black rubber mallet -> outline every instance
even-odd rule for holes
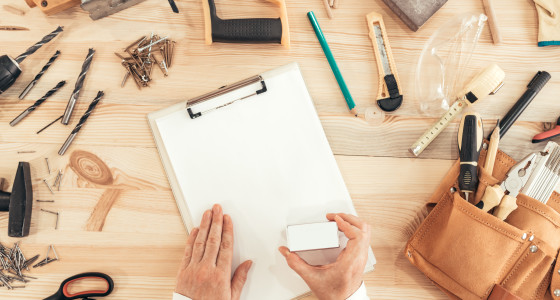
[[[44,37],[38,42],[34,45],[29,48],[23,53],[14,59],[7,55],[0,56],[0,94],[7,90],[8,88],[12,86],[21,73],[22,71],[19,65],[22,61],[30,55],[34,53],[41,47],[45,44],[49,42],[54,38],[61,32],[63,31],[63,27],[59,26],[58,28]]]
[[[11,237],[24,237],[28,235],[30,229],[33,200],[33,194],[31,178],[30,166],[28,162],[19,162],[11,193],[0,191],[0,211],[9,211],[8,235]]]

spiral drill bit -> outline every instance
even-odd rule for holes
[[[38,81],[54,62],[58,57],[60,55],[60,51],[58,49],[55,53],[49,60],[41,70],[22,92],[19,97],[20,100],[24,98],[35,85]]]
[[[90,48],[84,62],[80,73],[76,82],[74,90],[70,98],[62,119],[61,124],[68,125],[76,103],[78,99],[79,95],[84,83],[85,78],[90,67],[95,51],[93,48]]]
[[[15,60],[18,64],[22,62],[26,57],[32,54],[45,44],[49,42],[61,32],[63,31],[63,27],[59,26],[58,28],[49,34],[43,37],[43,39],[34,45],[29,48],[23,53],[17,57],[16,56]]]
[[[10,126],[12,126],[12,127],[16,125],[22,120],[26,117],[40,105],[61,88],[65,85],[66,81],[60,81],[55,87],[50,90],[42,97],[38,100],[32,105],[25,110],[18,116],[13,120],[10,122]]]
[[[1,94],[13,85],[13,84],[21,74],[22,71],[19,65],[26,57],[32,54],[41,47],[41,46],[50,41],[61,32],[64,30],[59,26],[57,29],[46,36],[39,42],[30,48],[25,52],[19,56],[15,59],[7,55],[0,56],[0,94]]]
[[[99,91],[95,99],[93,100],[84,114],[80,119],[79,122],[70,134],[69,136],[61,148],[58,153],[60,156],[64,155],[66,151],[69,147],[93,111],[101,99],[104,95],[104,91]]]

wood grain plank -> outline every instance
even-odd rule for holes
[[[109,17],[93,22],[78,6],[52,17],[45,17],[37,8],[29,10],[21,0],[3,0],[7,4],[25,9],[26,14],[21,16],[0,11],[0,24],[29,27],[27,32],[0,32],[0,53],[16,56],[58,25],[65,25],[64,33],[23,62],[22,75],[10,90],[0,95],[0,177],[5,177],[11,185],[18,160],[31,162],[35,198],[56,199],[55,203],[34,203],[31,235],[21,241],[24,252],[45,254],[47,244],[56,244],[62,260],[31,272],[39,277],[26,288],[12,291],[0,290],[0,298],[18,299],[43,298],[53,293],[63,279],[81,271],[103,271],[111,274],[117,283],[115,293],[106,299],[169,299],[186,238],[186,234],[146,121],[146,114],[238,80],[293,61],[299,63],[324,128],[359,214],[373,227],[372,246],[379,262],[374,272],[364,277],[370,296],[376,299],[445,299],[444,295],[404,258],[401,251],[417,224],[417,214],[457,155],[456,144],[457,120],[416,160],[406,150],[443,112],[437,110],[422,112],[419,107],[428,100],[417,95],[415,78],[417,61],[424,44],[435,31],[461,12],[484,12],[480,0],[450,1],[417,32],[412,32],[380,1],[347,0],[336,12],[336,18],[329,21],[320,0],[304,1],[287,0],[292,42],[291,50],[275,45],[204,44],[202,9],[199,1],[177,1],[181,14],[172,14],[166,1],[149,0]],[[560,102],[555,101],[560,87],[560,58],[557,48],[537,48],[537,16],[532,1],[495,0],[504,43],[495,47],[486,28],[465,74],[467,78],[491,62],[498,63],[507,73],[504,89],[472,107],[483,115],[487,134],[517,100],[536,71],[547,70],[553,78],[502,141],[500,147],[517,159],[544,146],[530,144],[531,136],[549,127],[558,117]],[[315,11],[361,113],[374,104],[378,81],[375,61],[365,19],[366,12],[377,11],[383,15],[405,95],[403,106],[395,113],[387,114],[379,124],[368,123],[362,118],[351,117],[305,14],[309,10]],[[177,43],[174,65],[166,78],[156,72],[151,87],[138,91],[131,82],[120,88],[124,71],[114,53],[134,40],[153,31],[173,38]],[[106,96],[65,156],[55,154],[73,127],[56,124],[41,134],[34,134],[38,129],[62,114],[87,51],[92,46],[97,51],[73,118],[73,126],[99,90],[105,90]],[[275,16],[275,7],[262,0],[220,0],[218,8],[222,17]],[[80,151],[92,153],[106,165],[112,178],[112,185],[89,179],[72,167],[70,156]],[[103,193],[112,188],[119,189],[120,196],[106,216],[102,232],[87,232],[87,221]],[[8,122],[63,78],[67,85],[15,128],[9,127]],[[17,96],[57,48],[63,53],[25,100],[19,101]],[[49,157],[52,167],[65,173],[61,191],[51,195],[41,180],[49,177],[43,157]],[[0,213],[0,239],[4,244],[17,241],[6,236],[7,213]],[[40,207],[61,212],[59,230],[54,230],[54,216],[40,212]],[[30,154],[16,154],[24,150],[35,150]]]

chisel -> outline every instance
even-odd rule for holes
[[[460,190],[465,193],[465,198],[468,202],[470,193],[474,193],[478,184],[478,178],[477,167],[483,140],[483,129],[481,116],[475,113],[466,113],[463,117],[461,121],[458,133],[458,143],[460,158],[460,163],[459,186]]]

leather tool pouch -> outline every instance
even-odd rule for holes
[[[433,208],[408,242],[404,253],[410,261],[452,299],[560,299],[555,293],[560,294],[560,265],[559,261],[560,237],[560,195],[555,191],[546,205],[521,193],[517,200],[518,208],[504,221],[484,212],[463,199],[458,189],[459,162],[457,162],[447,174],[427,205]],[[501,151],[497,155],[493,176],[479,167],[479,184],[475,199],[475,203],[479,201],[488,185],[493,185],[502,181],[511,167],[515,165],[515,161]],[[485,161],[485,150],[480,157],[479,166]]]

